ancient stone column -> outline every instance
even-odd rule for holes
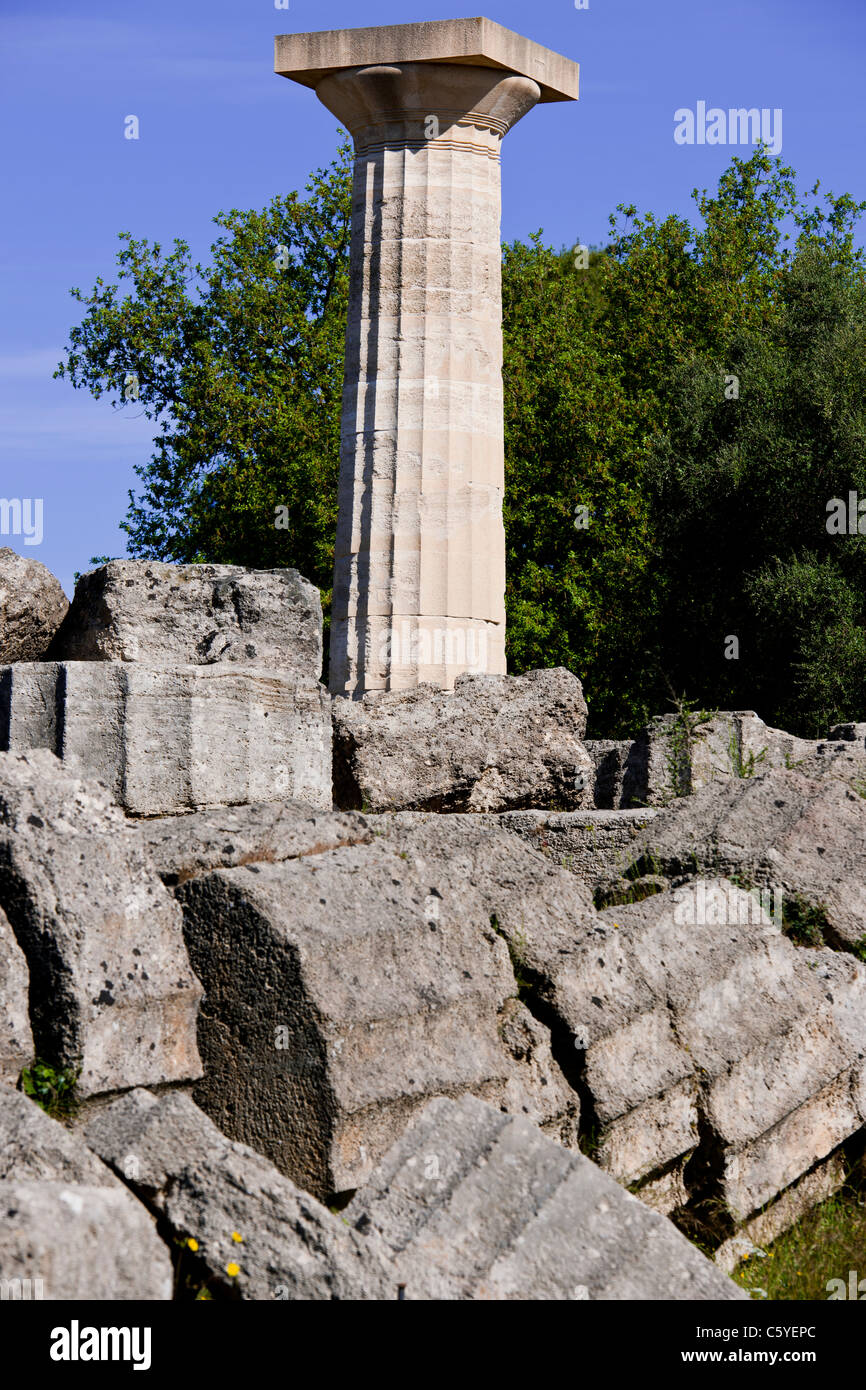
[[[505,574],[500,215],[500,141],[537,102],[577,98],[577,65],[483,18],[278,37],[275,71],[309,86],[352,134],[355,150],[351,255],[330,670],[331,692],[356,698],[368,691],[407,688],[426,680],[447,689],[462,671],[505,672]]]

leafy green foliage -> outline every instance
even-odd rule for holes
[[[811,904],[800,896],[786,894],[783,899],[782,910],[782,931],[795,945],[803,947],[820,947],[826,945],[826,934],[829,929],[829,925],[825,910],[819,905]]]
[[[619,720],[645,719],[651,711],[642,707],[643,659],[635,659],[651,627],[653,600],[648,508],[641,484],[647,446],[641,432],[641,414],[624,393],[619,366],[599,331],[599,279],[603,258],[592,254],[588,271],[576,270],[570,253],[555,254],[534,236],[528,246],[517,243],[504,249],[503,277],[507,580],[506,595],[508,668],[518,671],[544,666],[564,666],[582,675],[595,727],[614,728]],[[588,526],[575,527],[575,507],[588,508]]]
[[[131,499],[125,526],[132,555],[175,561],[297,567],[328,595],[332,581],[345,324],[347,308],[351,187],[348,146],[343,145],[331,167],[312,176],[306,202],[295,193],[275,199],[262,213],[233,210],[214,219],[225,234],[216,239],[210,266],[192,265],[188,244],[176,239],[171,253],[122,233],[118,286],[98,282],[90,297],[72,292],[88,308],[83,323],[71,331],[68,357],[57,373],[97,397],[108,393],[115,408],[142,411],[158,425],[153,459],[139,471],[143,490]],[[138,378],[139,399],[123,400],[128,373]]]
[[[35,1101],[48,1115],[59,1119],[72,1117],[76,1112],[78,1104],[76,1092],[79,1070],[76,1066],[57,1069],[38,1059],[32,1065],[21,1072],[20,1085],[23,1092]]]
[[[748,160],[734,158],[714,193],[694,191],[698,220],[644,216],[621,204],[608,241],[581,269],[572,253],[543,246],[541,233],[503,248],[503,275],[508,657],[511,671],[564,664],[584,680],[593,736],[630,735],[664,705],[672,687],[713,708],[755,708],[768,721],[809,737],[861,714],[866,678],[866,535],[828,535],[826,503],[853,490],[866,499],[866,270],[853,236],[865,206],[845,195],[798,194],[792,172],[760,146]],[[258,212],[221,213],[210,265],[192,265],[188,245],[176,239],[172,252],[122,233],[117,286],[99,280],[90,296],[72,292],[87,309],[57,375],[154,420],[155,446],[124,522],[133,556],[297,567],[320,587],[328,613],[333,564],[351,201],[350,151],[343,145],[331,167],[312,176],[305,200],[293,193]],[[138,379],[139,399],[120,403],[129,373]],[[729,634],[740,640],[739,660],[724,657]]]

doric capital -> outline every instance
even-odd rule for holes
[[[457,64],[404,63],[345,69],[322,79],[316,87],[316,95],[352,134],[358,154],[378,146],[396,144],[422,147],[429,140],[454,138],[455,128],[473,128],[491,132],[501,139],[540,99],[540,87],[529,78],[495,69]]]
[[[279,35],[275,41],[275,72],[310,88],[318,88],[321,80],[346,69],[424,63],[488,68],[530,79],[539,86],[541,103],[578,99],[579,64],[483,17],[295,34]]]

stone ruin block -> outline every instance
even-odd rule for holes
[[[656,715],[633,741],[591,740],[586,746],[595,767],[595,805],[601,809],[665,806],[680,797],[692,795],[710,784],[759,776],[774,769],[794,767],[818,757],[826,769],[838,754],[831,744],[802,739],[766,725],[754,711],[719,711],[698,724],[691,715],[689,730],[676,714]],[[851,730],[859,726],[839,726]]]
[[[617,809],[628,805],[628,791],[624,785],[628,761],[633,745],[631,740],[586,740],[584,745],[593,765],[594,774],[593,787],[593,802],[596,809]]]
[[[764,887],[782,898],[788,915],[803,918],[804,906],[811,911],[814,942],[860,951],[866,941],[866,880],[864,876],[864,848],[866,844],[866,798],[847,783],[848,765],[842,761],[843,776],[833,775],[836,759],[817,756],[796,770],[773,770],[762,776],[711,785],[661,811],[638,836],[620,863],[631,881],[644,869],[671,880],[688,875],[721,875]],[[822,776],[812,775],[821,766]]]
[[[380,811],[421,810],[456,812],[493,812],[528,806],[565,809],[592,805],[593,768],[582,742],[588,715],[579,679],[564,669],[534,671],[521,676],[463,674],[457,678],[453,692],[443,691],[430,684],[368,695],[362,700],[337,699],[334,704],[334,782],[336,803],[343,808]]]
[[[264,571],[224,565],[178,565],[148,561],[116,560],[80,577],[71,607],[47,655],[58,661],[138,662],[154,667],[229,665],[278,671],[301,680],[319,680],[322,663],[322,616],[319,590],[292,568]]]
[[[377,837],[374,843],[343,847],[286,861],[218,870],[178,886],[191,960],[207,991],[198,1032],[207,1075],[194,1091],[196,1101],[226,1134],[262,1152],[293,1181],[319,1197],[358,1188],[413,1114],[430,1096],[470,1091],[510,1110],[525,1113],[564,1142],[576,1143],[579,1102],[552,1060],[548,1035],[517,999],[518,988],[505,943],[492,924],[486,904],[451,873],[446,856],[411,850]],[[533,856],[510,837],[501,836],[505,857]]]
[[[0,664],[21,661],[36,661],[43,658],[67,612],[69,605],[59,581],[38,560],[20,555],[8,547],[1,547],[0,552]]]
[[[225,665],[167,667],[116,662],[78,661],[22,664],[0,669],[0,750],[14,752],[44,747],[77,766],[89,777],[103,782],[129,815],[146,816],[172,814],[208,806],[295,798],[326,810],[331,807],[331,738],[330,701],[323,687],[312,679],[300,680],[281,671]]]
[[[409,1300],[736,1300],[748,1297],[664,1218],[648,1209],[582,1155],[555,1146],[522,1116],[505,1115],[474,1097],[434,1100],[420,1113],[345,1211],[351,1225],[381,1237]]]
[[[34,1056],[33,1041],[29,1019],[29,977],[26,958],[18,945],[5,913],[0,908],[0,1081],[15,1084],[22,1069],[32,1061]]]
[[[397,1299],[397,1280],[373,1231],[363,1237],[280,1173],[269,1161],[244,1145],[228,1140],[187,1095],[136,1090],[93,1113],[86,1127],[86,1140],[152,1210],[172,1239],[182,1244],[193,1233],[198,1244],[194,1262],[199,1277],[218,1296],[268,1301]],[[225,1272],[228,1262],[236,1262],[239,1272],[231,1281]]]
[[[184,944],[179,908],[148,861],[132,828],[101,786],[81,780],[46,750],[0,757],[0,901],[29,969],[29,1009],[35,1054],[55,1067],[78,1070],[78,1092],[82,1098],[134,1086],[189,1080],[200,1076],[195,1024],[202,989],[191,969]]]
[[[0,751],[50,750],[65,761],[75,759],[88,776],[102,781],[130,815],[157,816],[215,806],[294,798],[327,810],[331,805],[331,701],[320,684],[322,616],[318,591],[293,570],[255,571],[238,567],[115,561],[81,577],[71,607],[47,655],[56,659],[0,667]]]
[[[0,1087],[0,1204],[5,1219],[0,1224],[0,1268],[3,1280],[3,1297],[54,1300],[169,1300],[172,1296],[172,1268],[168,1250],[157,1233],[154,1219],[75,1132],[46,1115],[33,1101],[7,1087]]]
[[[321,811],[297,801],[283,801],[214,808],[177,816],[141,820],[135,823],[142,847],[165,883],[173,886],[218,868],[234,868],[250,862],[276,862],[318,854],[338,847],[372,842],[373,832],[369,819],[356,812]]]
[[[802,951],[787,940],[753,895],[724,880],[698,880],[639,902],[609,908],[581,924],[566,952],[543,921],[526,931],[522,950],[539,999],[574,1042],[584,1114],[595,1124],[596,1161],[623,1184],[650,1184],[650,1203],[659,1205],[662,1186],[668,1193],[667,1210],[713,1199],[732,1225],[745,1220],[861,1128],[866,1118],[863,1072],[866,1055],[866,967],[851,956],[826,949]]]

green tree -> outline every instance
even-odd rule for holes
[[[125,529],[131,555],[175,561],[297,567],[328,595],[332,582],[351,202],[349,148],[343,144],[330,168],[316,172],[307,186],[308,198],[277,197],[261,212],[232,210],[213,219],[226,233],[215,242],[210,266],[192,265],[188,244],[176,238],[172,252],[122,232],[118,286],[98,281],[90,297],[71,292],[88,309],[83,323],[72,330],[67,358],[55,374],[98,397],[108,393],[115,408],[141,410],[158,426],[153,458],[139,470],[142,492],[131,494]],[[125,401],[129,376],[138,380],[138,399]]]
[[[763,324],[733,325],[714,352],[681,362],[673,372],[667,427],[656,435],[647,479],[656,539],[664,557],[659,616],[660,637],[670,681],[718,707],[753,706],[766,718],[809,737],[825,736],[829,723],[862,715],[866,689],[866,536],[827,534],[828,502],[853,490],[866,497],[866,284],[856,256],[840,259],[837,247],[806,235],[778,276]],[[739,660],[725,659],[725,638],[738,636]],[[737,397],[726,397],[725,382],[736,380]]]
[[[824,733],[828,719],[863,717],[866,611],[865,537],[827,535],[826,503],[854,488],[866,498],[866,311],[863,258],[853,240],[862,205],[847,196],[798,195],[792,172],[760,146],[748,160],[734,159],[713,193],[694,191],[698,220],[642,216],[626,205],[611,220],[611,241],[582,267],[572,253],[544,246],[540,234],[503,248],[508,658],[511,671],[563,663],[579,674],[587,691],[593,735],[625,735],[666,704],[673,686],[707,707],[748,706],[797,732]],[[292,193],[260,211],[222,214],[210,266],[194,266],[183,241],[170,253],[123,233],[117,287],[99,280],[86,306],[59,372],[77,387],[121,397],[128,374],[137,374],[142,406],[156,426],[155,449],[124,522],[132,555],[297,567],[320,586],[327,614],[332,574],[351,195],[348,147],[342,145],[333,164],[312,177],[305,200]],[[725,638],[740,638],[740,661],[725,660]]]
[[[644,665],[644,702],[661,710],[670,686],[687,691],[707,707],[754,706],[765,718],[809,735],[826,733],[827,718],[855,718],[866,697],[860,651],[866,616],[863,538],[827,536],[827,500],[864,486],[864,378],[866,359],[863,255],[854,246],[854,229],[864,208],[848,195],[819,197],[819,185],[800,197],[792,172],[760,147],[749,160],[734,159],[713,194],[693,192],[700,219],[637,217],[634,207],[622,207],[601,267],[604,302],[598,326],[609,352],[622,363],[622,385],[633,410],[642,407],[649,461],[642,474],[653,559],[652,641]],[[808,589],[823,599],[811,609],[795,600],[795,584],[804,584],[811,565]],[[727,660],[725,639],[739,637],[740,660]]]
[[[588,269],[576,269],[572,253],[556,253],[542,245],[539,233],[527,244],[515,243],[504,250],[503,283],[506,480],[504,509],[507,541],[507,646],[510,670],[563,664],[584,679],[594,730],[616,732],[645,719],[643,649],[654,611],[648,507],[642,482],[648,449],[641,405],[627,398],[619,363],[599,332],[601,253],[592,253]]]

